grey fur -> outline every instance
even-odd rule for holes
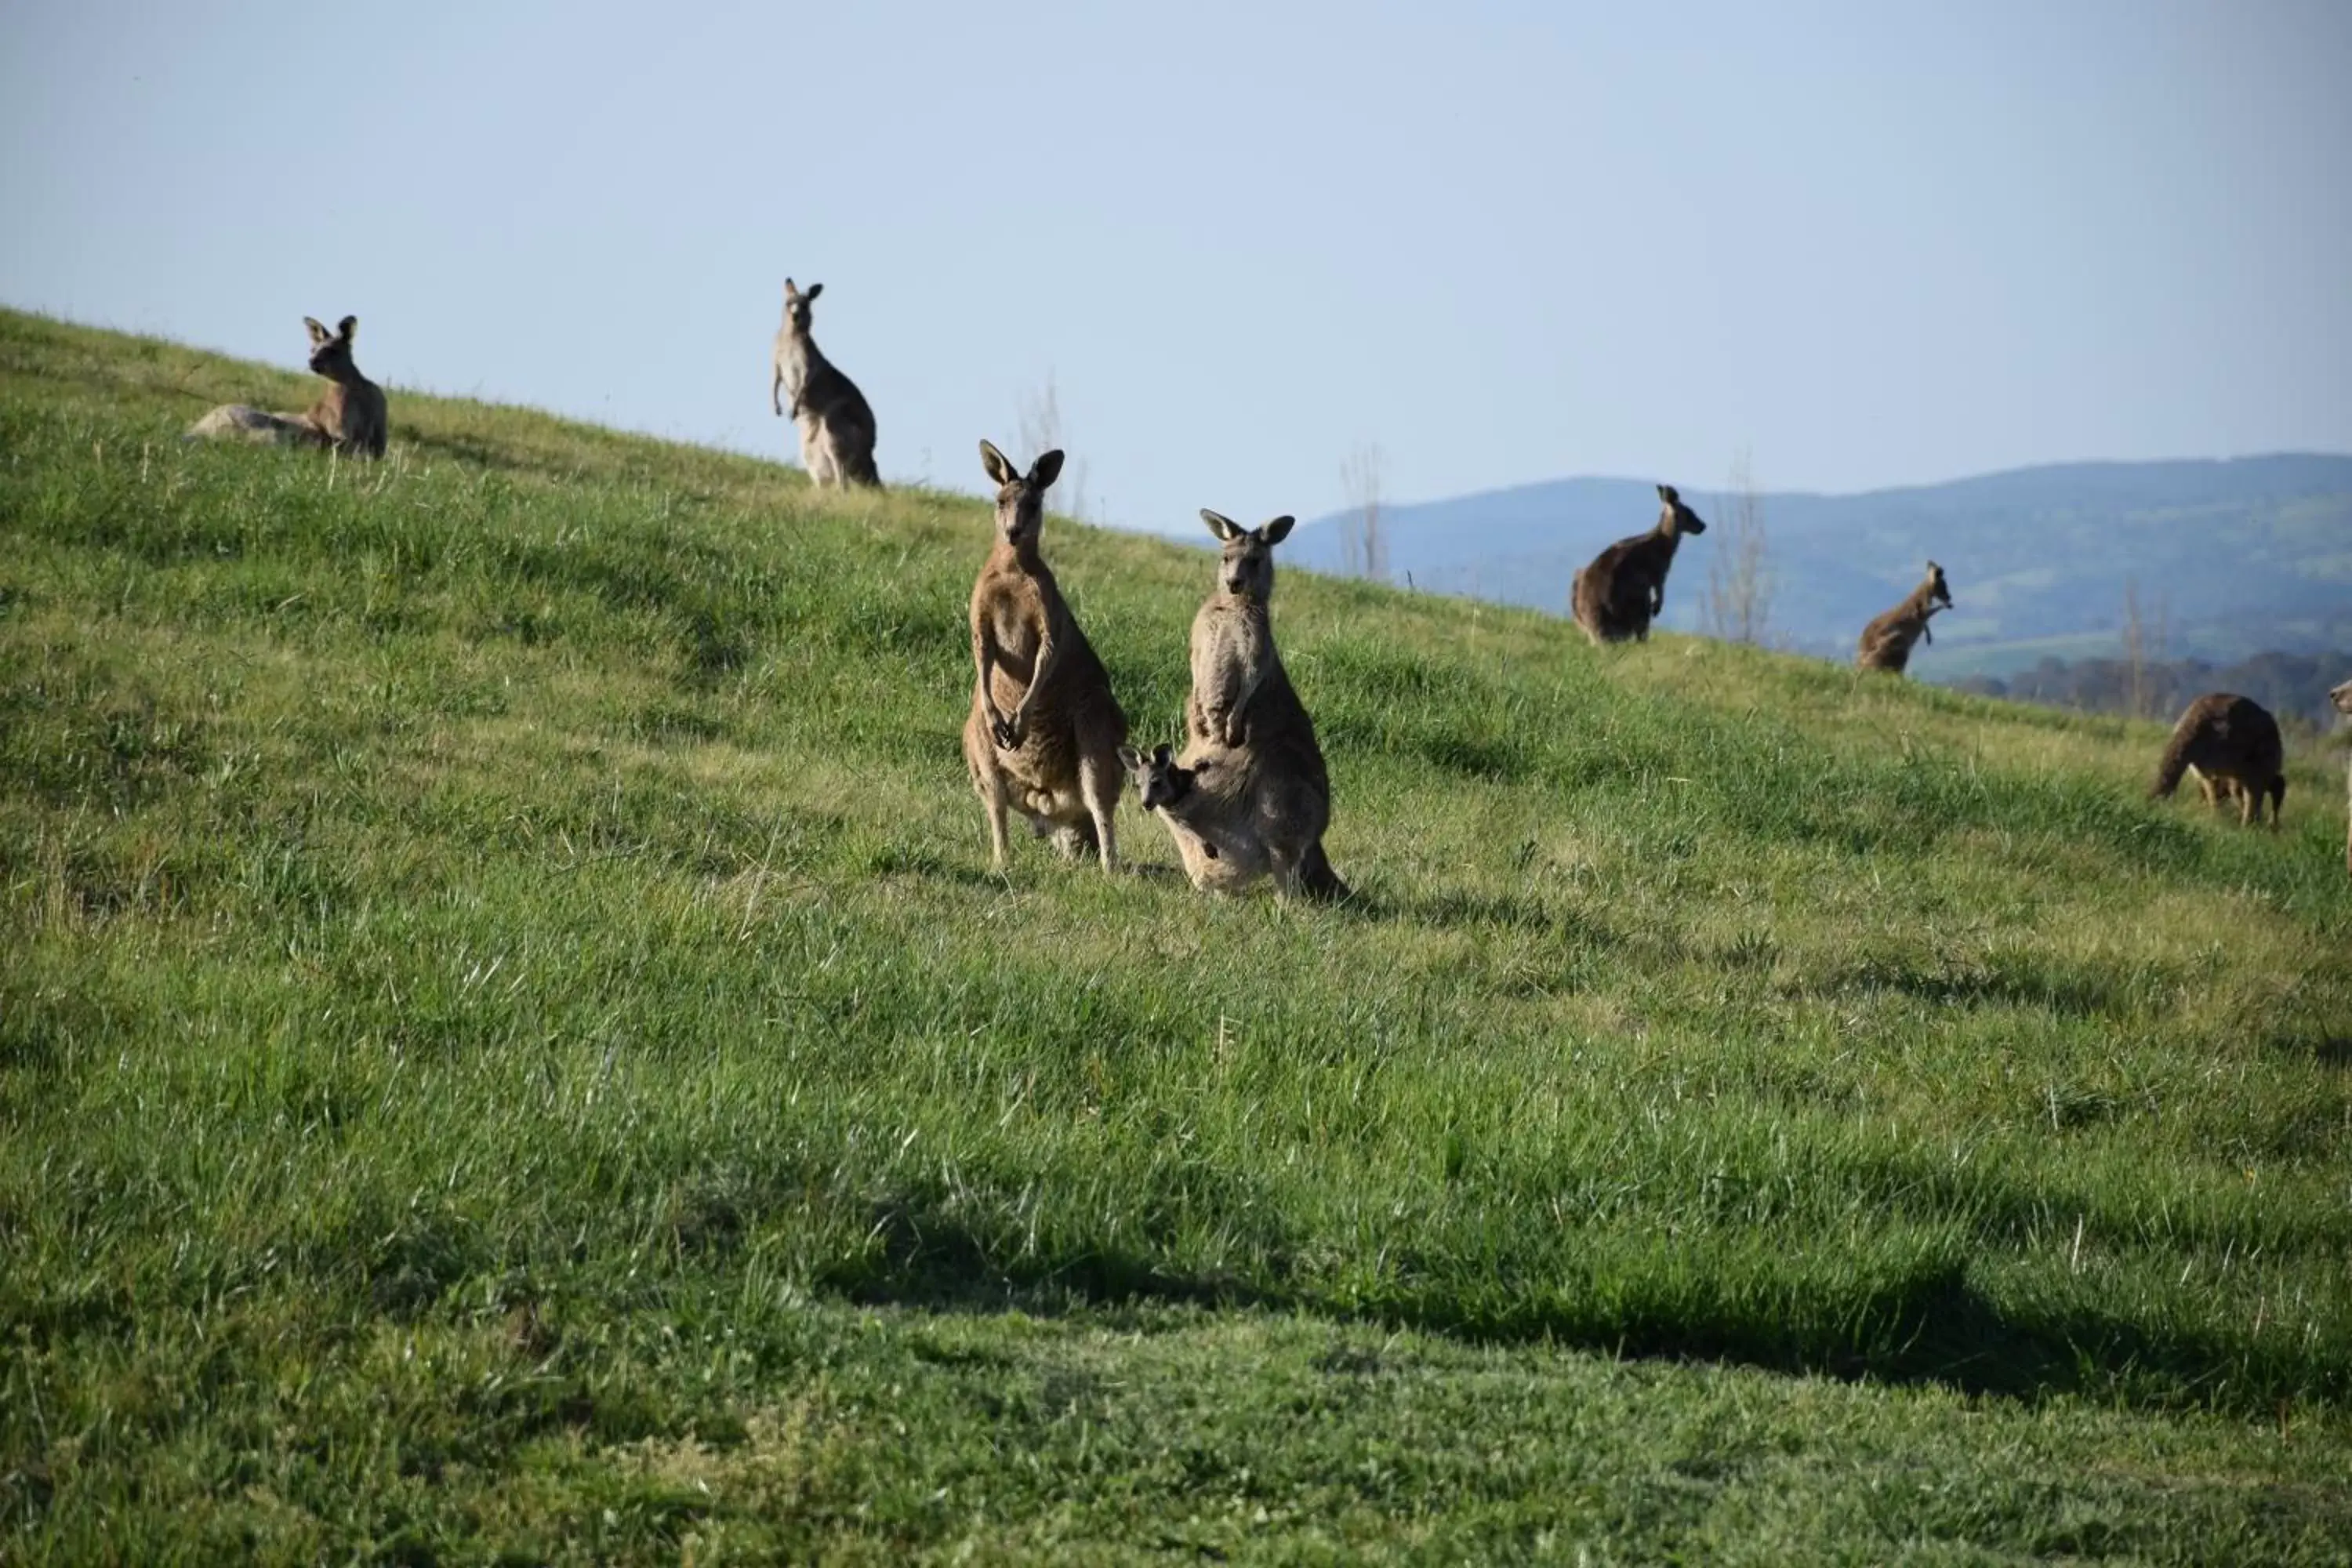
[[[1196,616],[1189,643],[1192,684],[1186,709],[1187,743],[1179,768],[1209,774],[1208,796],[1194,808],[1211,827],[1206,842],[1214,843],[1218,833],[1234,836],[1227,864],[1207,865],[1214,858],[1188,846],[1183,818],[1162,814],[1196,887],[1231,889],[1270,873],[1283,897],[1297,893],[1326,900],[1348,897],[1349,890],[1331,868],[1321,841],[1329,823],[1328,773],[1309,717],[1281,664],[1271,626],[1270,602],[1274,583],[1273,548],[1288,534],[1294,520],[1282,516],[1255,530],[1245,530],[1220,514],[1203,510],[1202,518],[1223,545],[1215,587]]]
[[[383,457],[388,441],[388,403],[383,389],[358,371],[352,354],[358,318],[347,314],[332,332],[315,318],[304,318],[311,344],[308,368],[331,383],[311,407],[301,415],[275,414],[241,405],[222,405],[207,413],[186,430],[184,439],[230,439],[328,447],[350,456]]]
[[[878,432],[873,410],[854,383],[828,361],[812,340],[812,305],[824,285],[814,283],[803,294],[789,277],[785,282],[784,316],[772,352],[772,405],[777,417],[790,413],[797,428],[803,464],[814,484],[845,487],[852,484],[881,488],[874,456]]]

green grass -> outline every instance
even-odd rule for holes
[[[957,746],[971,681],[962,607],[991,530],[978,501],[926,492],[821,500],[782,467],[394,390],[394,456],[373,468],[175,438],[213,401],[297,402],[295,378],[151,342],[0,314],[0,1560],[562,1560],[1346,1558],[2340,1561],[2352,1513],[2352,910],[2339,762],[2299,756],[2279,837],[2138,798],[2161,733],[1675,637],[1598,654],[1558,620],[1290,574],[1278,628],[1332,763],[1334,862],[1363,896],[1338,910],[1192,895],[1158,825],[1125,810],[1122,844],[1161,872],[1109,879],[1024,840],[996,879]],[[1046,547],[1142,739],[1174,737],[1206,556],[1055,522]]]

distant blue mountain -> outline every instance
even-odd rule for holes
[[[2057,465],[1848,496],[1780,491],[1757,497],[1773,586],[1771,637],[1792,649],[1845,657],[1863,624],[1913,588],[1931,557],[1948,571],[1956,608],[1935,621],[1936,642],[1915,656],[1913,673],[1927,679],[2009,671],[2052,654],[2073,658],[2116,651],[2127,584],[2135,585],[2145,620],[2161,623],[2166,653],[2221,659],[2352,645],[2352,457],[2294,454],[2234,459]],[[1565,611],[1573,572],[1611,541],[1648,528],[1658,510],[1653,480],[1578,477],[1444,500],[1383,508],[1382,529],[1391,579],[1427,590]],[[1711,563],[1727,538],[1728,500],[1681,477],[1669,476],[1711,529],[1682,548],[1669,585],[1664,626],[1697,631]],[[1289,563],[1333,573],[1347,570],[1346,515],[1306,524],[1285,550]]]

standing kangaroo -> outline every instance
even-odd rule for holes
[[[1926,579],[1899,605],[1873,619],[1861,633],[1856,659],[1861,668],[1903,673],[1915,642],[1922,640],[1932,645],[1929,619],[1939,610],[1953,607],[1944,573],[1937,563],[1928,561]]]
[[[772,405],[780,418],[789,410],[797,426],[803,464],[814,484],[845,487],[853,484],[881,488],[873,456],[878,432],[874,414],[859,389],[822,354],[811,337],[812,306],[824,286],[815,283],[803,294],[790,278],[785,280],[784,318],[772,349]]]
[[[2337,711],[2347,716],[2352,716],[2352,679],[2348,679],[2331,689],[2329,695],[2331,702]],[[2347,763],[2347,871],[2352,871],[2352,763]]]
[[[1007,809],[1020,810],[1040,837],[1051,833],[1066,857],[1096,847],[1107,872],[1118,868],[1113,816],[1122,784],[1118,751],[1126,737],[1126,721],[1101,666],[1039,553],[1044,496],[1064,465],[1060,449],[1044,452],[1024,476],[990,442],[980,443],[984,468],[999,487],[995,508],[998,539],[972,589],[970,617],[976,679],[971,710],[963,731],[963,748],[971,776],[987,814],[993,868],[1001,873],[1007,864]]]
[[[304,318],[311,347],[308,368],[331,384],[304,415],[278,415],[242,405],[223,405],[209,412],[185,432],[185,439],[221,438],[329,447],[351,456],[383,457],[388,438],[388,406],[384,391],[357,370],[352,355],[357,316],[346,315],[332,333],[316,319]]]
[[[1647,639],[1652,619],[1663,610],[1664,583],[1682,537],[1704,533],[1706,525],[1681,501],[1675,488],[1660,483],[1656,490],[1663,504],[1659,521],[1651,531],[1614,542],[1575,575],[1571,599],[1573,616],[1593,643]]]
[[[2284,751],[2279,729],[2272,714],[2247,698],[2226,693],[2210,693],[2192,700],[2178,722],[2160,759],[2149,797],[2170,797],[2186,771],[2193,767],[2204,781],[2210,781],[2209,798],[2218,799],[2224,780],[2235,784],[2240,798],[2242,824],[2250,826],[2262,818],[2265,795],[2270,798],[2270,826],[2276,831],[2286,786],[2283,773]]]
[[[1331,868],[1322,844],[1329,816],[1329,776],[1310,719],[1286,673],[1276,647],[1269,613],[1274,580],[1273,550],[1295,526],[1292,517],[1281,516],[1255,531],[1205,508],[1200,515],[1223,547],[1214,588],[1195,616],[1189,646],[1192,684],[1186,709],[1186,767],[1217,766],[1223,795],[1246,804],[1265,832],[1266,863],[1285,897],[1298,891],[1318,899],[1345,899],[1349,891]]]

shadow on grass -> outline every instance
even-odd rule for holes
[[[2265,1415],[2288,1400],[2341,1407],[2352,1395],[2352,1367],[2319,1351],[2241,1342],[2193,1330],[2138,1323],[2084,1306],[2004,1305],[1969,1280],[1965,1263],[1934,1258],[1833,1289],[1637,1274],[1544,1291],[1462,1292],[1456,1281],[1347,1293],[1232,1273],[1170,1271],[1144,1247],[1084,1247],[1056,1256],[1003,1258],[992,1239],[938,1213],[902,1203],[877,1207],[873,1251],[824,1271],[820,1285],[856,1302],[944,1312],[1063,1314],[1160,1304],[1297,1312],[1436,1333],[1479,1344],[1557,1344],[1629,1358],[1701,1362],[1843,1380],[1938,1385],[1974,1394],[2030,1402],[2079,1394],[2164,1408],[2209,1408]]]
[[[2093,966],[2042,955],[2014,953],[1971,964],[1924,964],[1906,958],[1869,957],[1842,966],[1803,989],[1822,996],[1890,991],[1941,1006],[2018,1005],[2037,1008],[2063,1017],[2092,1017],[2120,1015],[2130,1010],[2135,985],[2147,990],[2153,983],[2146,974],[2116,974]]]
[[[1038,844],[1024,855],[1029,837],[1015,819],[1010,878],[986,868],[984,846],[981,863],[951,858],[920,845],[894,844],[880,847],[866,858],[866,869],[875,876],[904,875],[955,884],[962,887],[1001,891],[1016,885],[1025,868],[1035,867],[1043,873],[1100,878],[1101,870],[1091,850],[1066,858],[1049,844]],[[1161,863],[1130,859],[1122,854],[1118,873],[1150,882],[1170,885],[1182,884],[1185,876],[1180,868]]]
[[[2338,1069],[2352,1068],[2352,1036],[2331,1036],[2308,1041],[2296,1037],[2283,1037],[2273,1042],[2274,1047],[2297,1054],[2307,1049],[2315,1061],[2324,1066]]]

